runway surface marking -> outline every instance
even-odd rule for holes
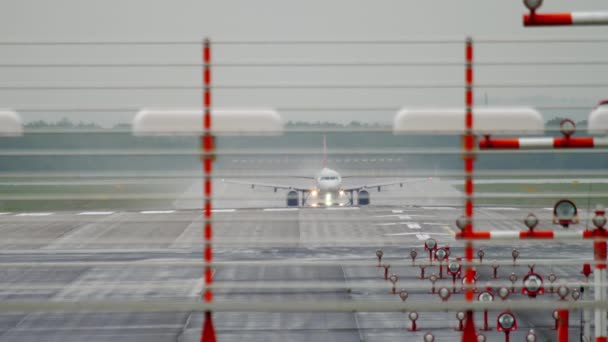
[[[232,212],[236,212],[236,209],[212,209],[211,211],[215,213]]]
[[[79,216],[86,216],[103,215],[110,215],[115,213],[111,211],[101,211],[99,212],[83,212],[76,214]]]
[[[519,210],[518,208],[508,207],[488,207],[484,209],[486,209],[490,210],[503,211],[515,211]]]
[[[450,233],[450,235],[455,235],[456,233],[451,227],[447,225],[443,225],[443,227],[441,227]]]
[[[388,215],[376,215],[372,217],[377,218],[396,218],[402,220],[409,220],[413,218],[411,217],[433,217],[433,215],[421,215],[413,214],[403,215],[392,214]]]
[[[358,207],[329,207],[325,209],[328,210],[360,210],[360,208]]]
[[[409,229],[421,229],[421,227],[419,223],[413,222],[410,222],[406,223],[406,224]]]
[[[401,213],[403,213],[403,210],[392,210],[392,213],[396,214]]]
[[[431,236],[429,235],[447,236],[452,235],[454,234],[446,233],[426,233],[424,234],[412,232],[404,232],[402,233],[396,233],[384,234],[384,236],[404,236],[415,235],[418,239],[423,240],[427,239]]]
[[[144,214],[167,214],[174,213],[177,211],[173,210],[159,210],[155,211],[142,211],[139,213]]]
[[[420,207],[421,209],[428,210],[455,210],[458,208],[452,207]]]
[[[298,208],[266,208],[262,210],[265,211],[297,211],[300,209]]]
[[[5,215],[7,215],[11,213],[9,212],[0,212],[0,216]]]
[[[16,215],[17,216],[27,216],[31,217],[44,216],[49,216],[55,214],[53,213],[21,213]]]
[[[397,218],[401,220],[410,220],[411,218],[411,216],[409,215],[377,215],[372,217],[379,218]]]

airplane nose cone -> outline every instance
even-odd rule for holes
[[[319,186],[320,189],[325,191],[330,190],[332,191],[337,189],[339,186],[339,182],[337,181],[325,181],[327,182],[322,182]]]

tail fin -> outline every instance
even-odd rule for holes
[[[323,135],[323,154],[322,167],[325,168],[327,167],[327,148],[326,139],[326,135]]]

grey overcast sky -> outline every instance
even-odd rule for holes
[[[214,40],[375,40],[421,38],[492,38],[497,37],[548,38],[564,37],[581,38],[608,38],[608,27],[523,28],[521,22],[524,6],[520,0],[481,0],[401,1],[321,0],[294,1],[282,0],[167,1],[145,0],[21,0],[0,2],[0,41],[188,40],[197,41],[207,36]],[[462,106],[463,89],[305,90],[255,90],[216,90],[214,97],[216,107],[370,107],[397,108],[406,105]],[[214,68],[215,84],[299,84],[372,83],[437,84],[462,82],[463,68],[458,67],[303,68]],[[462,45],[447,45],[350,46],[214,46],[214,61],[416,61],[425,60],[462,61]],[[0,46],[0,63],[197,63],[200,59],[199,46]],[[200,69],[178,68],[97,69],[93,68],[2,68],[0,84],[6,86],[51,85],[200,85]],[[19,108],[112,107],[125,108],[148,106],[197,106],[200,102],[199,91],[91,90],[52,91],[4,90],[0,92],[0,107]],[[478,84],[539,83],[607,83],[608,66],[582,65],[578,66],[496,67],[480,67],[475,70]],[[476,88],[477,103],[592,107],[598,100],[608,97],[607,87],[579,88]],[[607,60],[608,43],[578,44],[479,44],[476,48],[478,61]],[[342,121],[359,120],[389,122],[394,110],[343,112],[284,112],[285,119]],[[110,125],[130,121],[133,113],[71,112],[23,112],[26,121],[38,119],[54,120],[63,116]],[[604,0],[545,0],[542,12],[608,10],[608,2]],[[544,110],[546,118],[561,114],[584,120],[588,110]]]

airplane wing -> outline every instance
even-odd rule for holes
[[[263,183],[257,182],[253,182],[233,180],[222,179],[222,182],[226,183],[235,184],[246,185],[251,186],[252,189],[256,187],[262,187],[273,188],[276,193],[277,189],[294,190],[302,192],[307,192],[311,189],[279,184]]]
[[[403,184],[409,183],[413,183],[426,181],[430,181],[434,178],[430,178],[425,178],[408,180],[396,181],[380,183],[376,183],[366,184],[355,186],[351,186],[344,188],[344,191],[357,191],[365,189],[374,188],[378,188],[379,192],[382,187],[387,186],[398,185],[403,188]]]

